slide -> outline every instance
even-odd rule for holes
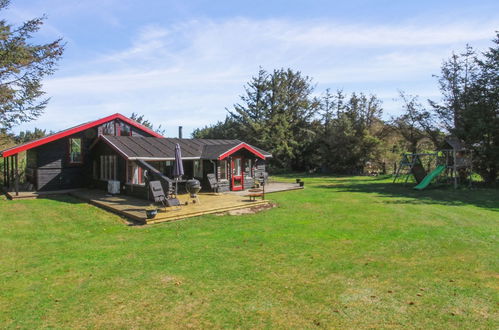
[[[444,165],[439,165],[422,180],[418,185],[413,188],[417,190],[422,190],[426,188],[431,182],[435,178],[445,170],[446,166]]]

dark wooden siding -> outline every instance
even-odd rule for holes
[[[86,186],[94,186],[107,189],[107,183],[93,178],[93,161],[97,161],[97,169],[100,169],[99,156],[103,154],[116,154],[113,150],[108,147],[105,149],[98,149],[90,151],[91,144],[97,139],[99,134],[102,134],[102,125],[101,125],[43,145],[33,149],[28,150],[27,155],[28,159],[27,167],[28,181],[33,184],[36,190],[55,190],[75,188]],[[69,138],[82,138],[82,155],[83,159],[81,164],[71,164],[69,161]],[[119,160],[117,166],[118,176],[118,180],[122,182],[122,187],[124,187],[126,176],[126,163],[124,159],[118,156]],[[132,126],[131,129],[132,135],[148,137],[152,135]]]
[[[53,190],[77,188],[85,186],[85,178],[86,174],[89,170],[90,163],[89,150],[91,144],[97,136],[96,128],[92,128],[72,135],[43,145],[31,150],[37,154],[31,157],[36,158],[37,167],[35,175],[36,189],[44,191],[49,190]],[[82,142],[82,163],[78,164],[71,164],[69,161],[69,138],[81,138]]]
[[[26,151],[26,169],[25,173],[26,181],[30,183],[36,188],[37,186],[37,177],[36,173],[37,165],[37,154],[36,150],[30,149]]]
[[[83,187],[85,184],[84,176],[82,174],[82,168],[47,168],[43,169],[38,169],[37,174],[37,181],[39,190],[52,190],[69,189]]]

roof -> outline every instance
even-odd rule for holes
[[[210,139],[189,139],[167,138],[144,137],[122,136],[101,136],[100,139],[105,143],[111,147],[125,158],[131,160],[173,160],[175,157],[175,144],[180,144],[183,159],[201,159],[220,160],[229,156],[239,150],[244,149],[263,159],[272,157],[271,154],[259,148],[250,145],[238,140]]]
[[[31,149],[62,138],[85,130],[105,123],[117,119],[119,119],[155,137],[163,137],[163,136],[144,126],[133,120],[122,115],[122,114],[117,113],[112,115],[93,121],[81,124],[73,127],[47,136],[42,138],[38,139],[19,145],[6,149],[0,152],[0,156],[7,157],[29,149]]]

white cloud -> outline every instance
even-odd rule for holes
[[[88,60],[88,71],[65,76],[65,72],[73,72],[70,67],[83,65],[66,61],[67,70],[63,68],[55,77],[46,81],[45,87],[52,100],[44,116],[37,122],[29,125],[63,128],[68,125],[57,121],[70,113],[75,113],[72,124],[117,112],[127,115],[134,111],[142,113],[175,134],[175,126],[182,124],[188,130],[223,119],[226,107],[230,107],[243,91],[243,86],[257,71],[259,66],[269,69],[291,67],[313,77],[320,87],[342,88],[377,93],[386,97],[387,107],[396,110],[391,99],[397,96],[397,88],[413,88],[410,93],[419,94],[424,98],[435,94],[435,89],[428,88],[428,84],[435,84],[430,74],[437,73],[442,59],[448,57],[452,49],[463,49],[465,42],[482,44],[493,35],[494,25],[488,22],[425,26],[411,26],[387,25],[379,26],[345,25],[321,21],[257,20],[238,18],[223,21],[195,20],[169,26],[153,25],[145,26],[135,33],[128,48],[112,53],[104,54]]]

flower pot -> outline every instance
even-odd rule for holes
[[[146,217],[149,219],[153,219],[157,214],[157,210],[155,209],[153,210],[146,210]]]
[[[301,181],[301,179],[299,178],[298,179],[297,177],[296,182],[298,185]]]
[[[304,182],[302,181],[300,181],[299,184],[300,187],[304,187]]]

